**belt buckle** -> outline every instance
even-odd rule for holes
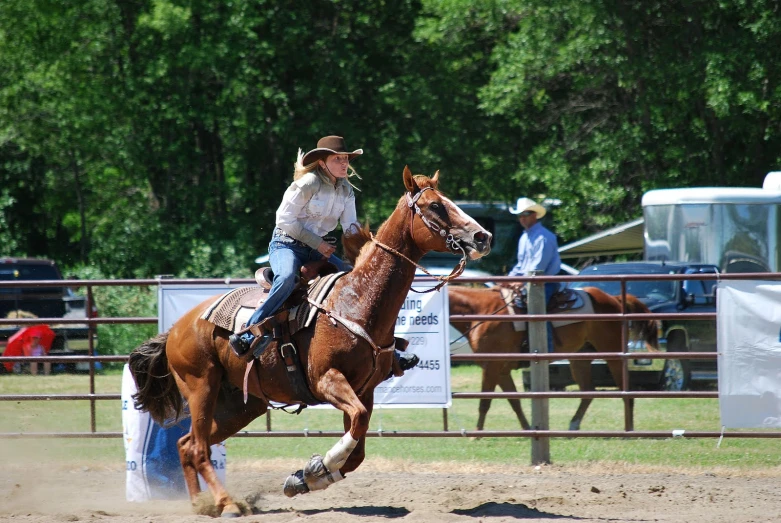
[[[290,342],[281,345],[281,347],[279,348],[281,356],[286,359],[291,357],[297,354],[297,350],[294,344]],[[292,352],[292,354],[286,354],[285,351],[288,346]]]
[[[296,365],[294,357],[297,353],[295,345],[290,342],[288,342],[281,345],[279,349],[281,355],[284,361],[286,368],[288,372],[292,372],[296,370]],[[289,348],[288,352],[286,355],[286,349]]]

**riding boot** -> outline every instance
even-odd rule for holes
[[[254,357],[259,357],[273,339],[271,333],[267,333],[257,337],[249,332],[245,332],[241,334],[232,334],[229,338],[230,345],[236,355],[241,358],[246,358],[251,350]]]
[[[230,335],[229,340],[230,345],[233,351],[238,357],[243,358],[250,350],[251,345],[255,337],[248,332],[241,334],[234,334]]]
[[[385,380],[387,380],[394,376],[402,376],[406,370],[411,369],[416,366],[419,361],[419,357],[413,353],[403,352],[398,350],[394,350],[394,358],[391,370]]]

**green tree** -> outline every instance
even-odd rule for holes
[[[781,43],[778,25],[771,22],[780,8],[775,2],[610,2],[598,1],[549,3],[523,0],[506,4],[519,21],[517,30],[493,50],[496,69],[481,94],[482,106],[491,114],[511,118],[529,143],[514,175],[519,184],[532,180],[540,191],[560,198],[565,203],[559,215],[559,234],[568,239],[638,215],[640,197],[646,189],[684,185],[755,185],[779,160],[779,56],[766,51]]]

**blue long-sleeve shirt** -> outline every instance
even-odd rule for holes
[[[537,222],[524,232],[519,239],[518,246],[517,262],[507,276],[524,276],[529,275],[530,271],[537,270],[543,271],[545,275],[557,275],[561,267],[561,262],[558,250],[557,236]]]

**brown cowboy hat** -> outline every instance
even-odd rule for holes
[[[329,155],[338,154],[347,154],[351,161],[359,155],[363,154],[363,150],[359,149],[349,152],[347,148],[343,137],[331,135],[321,138],[317,143],[317,147],[304,155],[302,161],[303,165],[308,165],[317,161],[323,159]]]

